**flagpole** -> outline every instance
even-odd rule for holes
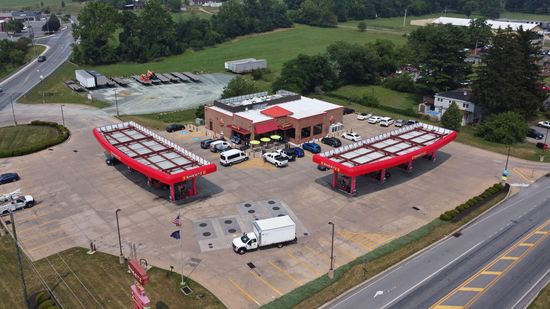
[[[180,223],[179,229],[180,235],[180,242],[181,260],[181,281],[180,285],[183,286],[185,285],[184,278],[184,260],[183,247],[183,243],[182,224],[181,211],[179,211],[178,214],[179,219]]]

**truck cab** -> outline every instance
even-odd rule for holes
[[[25,208],[34,206],[35,202],[33,197],[30,195],[27,195],[23,196],[13,196],[9,201],[5,201],[5,203],[0,206],[0,215],[4,215],[17,210]]]
[[[246,251],[254,250],[258,248],[258,242],[256,238],[256,235],[252,232],[248,233],[244,233],[241,237],[233,239],[233,247],[234,251],[242,255],[242,254],[246,253]]]

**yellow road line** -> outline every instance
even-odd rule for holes
[[[498,276],[502,274],[502,272],[500,271],[484,271],[479,274],[484,275],[493,275]]]
[[[302,283],[297,279],[289,273],[272,262],[270,261],[269,263],[277,270],[287,277],[288,278],[293,281],[299,286],[300,286],[304,283]]]
[[[465,307],[460,306],[451,306],[443,305],[439,305],[435,307],[432,308],[439,309],[461,309]]]
[[[523,179],[526,181],[530,181],[531,179],[526,176],[527,175],[523,174],[524,173],[518,170],[520,169],[516,168],[511,169]]]
[[[548,233],[547,231],[538,231],[534,233],[537,234],[543,234],[544,235]]]
[[[328,263],[330,260],[330,256],[328,255],[324,255],[320,252],[312,248],[307,245],[304,245],[304,247],[310,251],[312,253],[318,257],[322,260],[323,260]],[[335,264],[336,266],[336,263]]]
[[[504,260],[515,260],[519,259],[519,257],[513,256],[504,256],[499,259]]]
[[[460,291],[472,291],[479,292],[484,290],[484,288],[470,287],[463,287],[458,290]]]
[[[535,245],[532,243],[521,243],[517,245],[520,246],[531,247]]]
[[[297,257],[290,253],[287,253],[288,255],[299,263],[302,264],[312,272],[316,274],[317,276],[321,276],[321,273],[314,268],[314,267],[307,263],[303,261]]]
[[[266,285],[266,286],[270,288],[281,296],[284,294],[280,292],[280,291],[271,284],[261,277],[260,275],[253,271],[248,272],[250,273],[256,278]]]
[[[235,282],[230,278],[228,278],[231,283],[249,300],[255,303],[259,306],[261,306],[261,304],[248,293],[243,289]]]
[[[364,244],[359,240],[356,240],[357,237],[363,237],[360,235],[353,235],[355,236],[347,237],[349,238],[343,237],[355,244],[359,246],[364,249],[371,250],[371,248]],[[342,234],[341,236],[343,236]]]

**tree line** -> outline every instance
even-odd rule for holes
[[[75,38],[79,43],[74,47],[73,60],[78,63],[91,65],[106,64],[121,61],[143,62],[167,56],[179,54],[188,48],[199,49],[217,44],[237,36],[292,26],[292,21],[286,16],[286,7],[277,0],[230,0],[224,3],[219,12],[209,20],[192,17],[187,19],[183,18],[174,21],[167,7],[159,0],[146,1],[144,8],[137,14],[132,11],[119,11],[110,3],[100,1],[87,4],[81,11],[78,18],[79,24],[75,26],[73,31]]]
[[[0,40],[0,72],[5,72],[11,67],[17,67],[23,65],[25,62],[25,57],[30,48],[31,40],[27,38],[21,38],[14,42],[6,39]]]

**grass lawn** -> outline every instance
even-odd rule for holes
[[[29,49],[25,56],[25,62],[26,63],[21,66],[16,66],[10,67],[5,71],[4,72],[0,72],[0,80],[1,80],[25,65],[32,61],[45,50],[45,47],[41,45],[35,45]]]
[[[58,297],[65,308],[81,308],[76,299],[55,273],[54,269],[60,274],[86,308],[99,308],[93,297],[105,308],[129,308],[132,304],[130,286],[133,282],[133,277],[127,273],[127,266],[119,264],[117,257],[99,252],[93,255],[86,254],[86,250],[82,248],[73,248],[33,263],[54,293]],[[146,287],[147,294],[151,301],[152,308],[224,308],[223,304],[205,288],[190,279],[185,280],[194,292],[188,296],[184,296],[179,290],[180,275],[153,267],[148,273],[150,282]],[[3,308],[22,308],[22,295],[19,286],[15,249],[10,236],[0,238],[0,292]],[[31,270],[29,261],[25,259],[24,266],[25,279],[29,290],[29,295],[43,288],[38,280],[38,276]],[[91,291],[92,297],[79,282],[76,276],[81,280],[84,286]],[[198,299],[199,294],[204,296]]]
[[[548,307],[550,303],[550,284],[548,284],[540,293],[530,306],[529,305],[528,309],[543,309],[548,308]]]
[[[40,84],[39,84],[29,92],[17,101],[21,103],[42,103],[42,90],[45,89],[44,98],[46,103],[53,103],[80,104],[91,105],[100,108],[102,108],[110,105],[104,102],[94,100],[94,103],[87,99],[86,94],[72,91],[63,83],[64,80],[75,79],[74,70],[79,67],[69,62],[66,62],[59,67],[53,74],[48,77]]]
[[[331,280],[327,276],[323,276],[298,288],[274,301],[264,306],[264,308],[317,308],[359,284],[371,278],[403,260],[422,249],[436,242],[473,219],[505,198],[506,191],[497,194],[485,204],[473,211],[461,220],[455,223],[443,221],[437,219],[418,229],[379,248],[374,250],[350,263],[335,270],[335,279]]]
[[[61,4],[62,0],[2,0],[0,3],[0,10],[10,11],[16,9],[23,9],[38,10],[48,8],[55,13],[60,12],[66,12],[74,14],[78,12],[83,5],[79,1],[65,0],[65,8],[62,8]],[[42,8],[40,5],[41,1],[44,5]]]
[[[0,153],[29,146],[49,140],[54,140],[59,137],[60,133],[59,130],[53,127],[45,126],[23,125],[19,125],[17,126],[13,126],[0,128]]]
[[[381,86],[371,85],[367,86],[363,85],[346,85],[331,92],[331,93],[349,98],[353,100],[357,100],[363,96],[367,95],[375,97],[379,100],[380,105],[392,107],[406,110],[415,109],[416,111],[417,105],[422,99],[413,94],[399,92]]]
[[[147,127],[159,130],[164,130],[167,125],[171,123],[182,123],[182,124],[195,122],[195,109],[184,110],[171,112],[154,113],[152,114],[134,115],[120,116],[119,118],[124,121],[133,121]]]

